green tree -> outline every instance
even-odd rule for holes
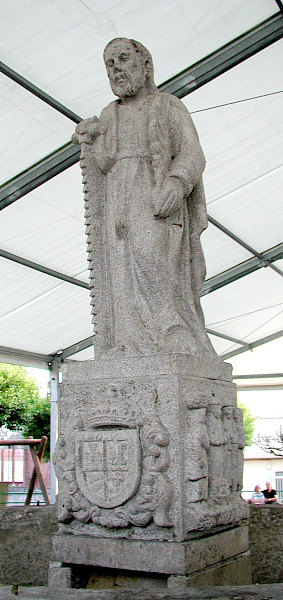
[[[23,367],[16,366],[5,364],[0,364],[0,427],[4,426],[8,429],[14,431],[18,431],[22,434],[24,438],[31,436],[35,438],[39,438],[43,435],[47,436],[48,440],[45,452],[45,460],[49,458],[50,448],[49,442],[50,438],[50,403],[48,398],[41,398],[39,389],[33,378],[29,376]]]
[[[253,416],[250,410],[245,405],[238,401],[237,400],[237,404],[239,408],[243,411],[243,424],[245,431],[246,442],[245,446],[251,446],[254,442],[253,437],[255,426],[256,417],[253,417]]]

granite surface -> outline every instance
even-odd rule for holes
[[[249,532],[253,583],[268,583],[283,582],[283,505],[273,503],[273,505],[250,505]]]
[[[268,585],[255,585],[227,587],[216,587],[200,589],[198,588],[189,588],[185,591],[180,591],[176,592],[168,590],[163,591],[118,589],[112,590],[82,590],[68,589],[70,590],[49,589],[45,587],[39,587],[29,588],[20,586],[19,591],[19,597],[23,600],[178,600],[266,600],[283,600],[283,584]],[[0,586],[0,600],[14,600],[15,595],[11,593],[11,586]]]
[[[173,355],[162,358],[154,355],[141,360],[119,359],[107,361],[107,370],[101,372],[96,360],[64,365],[59,407],[60,433],[54,457],[54,461],[59,484],[59,518],[62,532],[77,535],[163,541],[182,541],[239,524],[248,517],[248,505],[240,498],[242,463],[243,426],[238,417],[235,386],[228,378],[226,367],[222,371],[228,379],[218,379],[222,367],[217,370],[213,379],[214,367],[220,363],[219,359],[201,364],[193,356]],[[146,372],[143,360],[151,366]]]
[[[112,92],[119,98],[103,109],[100,116],[83,120],[77,126],[72,141],[81,145],[81,162],[85,199],[85,213],[92,307],[96,356],[138,356],[179,352],[194,355],[202,353],[215,358],[215,352],[206,333],[200,301],[200,296],[205,275],[205,265],[200,239],[201,234],[208,224],[202,180],[205,160],[193,122],[183,103],[174,96],[159,92],[154,83],[152,58],[149,51],[139,42],[118,37],[108,43],[104,51],[104,61]]]
[[[49,583],[55,590],[57,585],[71,586],[75,565],[88,565],[172,575],[203,577],[202,571],[210,568],[210,582],[234,582],[237,565],[241,563],[242,584],[251,581],[248,550],[247,528],[243,526],[248,516],[248,507],[241,497],[243,428],[230,368],[218,358],[206,333],[200,298],[205,275],[205,264],[200,238],[208,223],[202,179],[205,160],[192,119],[180,99],[159,92],[154,83],[152,56],[142,44],[131,39],[117,38],[107,44],[103,56],[111,90],[119,98],[103,109],[100,116],[83,120],[77,125],[73,140],[81,146],[81,162],[85,199],[85,214],[94,335],[95,361],[68,364],[64,367],[59,406],[59,435],[53,459],[59,484],[58,518],[61,532],[53,536]],[[191,550],[183,543],[193,539]]]
[[[48,573],[51,542],[51,536],[58,528],[55,506],[42,506],[38,507],[22,506],[20,507],[6,507],[0,509],[0,582],[9,584],[17,581],[24,585],[46,585]]]

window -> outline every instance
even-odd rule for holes
[[[275,472],[275,485],[279,500],[283,500],[283,471],[278,471],[280,472]]]
[[[19,448],[15,447],[11,448],[7,447],[8,448],[0,448],[0,481],[4,482],[13,483],[22,483],[23,481],[24,468],[23,455],[23,448]]]

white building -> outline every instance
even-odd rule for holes
[[[276,489],[279,499],[283,500],[283,457],[276,457],[263,451],[262,449],[255,445],[246,448],[244,454],[244,465],[243,488],[242,496],[246,499],[249,499],[256,484],[260,485],[261,489],[265,489],[266,485],[266,481],[270,481],[273,488]]]
[[[229,360],[233,366],[234,380],[238,387],[238,399],[240,403],[245,405],[256,419],[255,424],[254,438],[256,441],[259,435],[268,436],[274,436],[283,426],[283,380],[282,367],[283,345],[282,340],[279,339],[254,350],[235,357]],[[279,497],[283,500],[283,457],[278,457],[266,452],[255,444],[245,448],[244,455],[243,497],[249,499],[257,483],[264,490],[266,486],[266,481],[270,481],[272,485],[279,493]],[[246,380],[242,377],[237,379],[237,375],[246,376]],[[259,377],[252,377],[252,373],[260,375]]]

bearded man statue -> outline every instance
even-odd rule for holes
[[[97,355],[108,356],[118,352],[125,356],[176,353],[209,353],[216,356],[206,333],[200,299],[205,273],[205,264],[199,237],[207,225],[207,216],[202,181],[205,160],[193,122],[183,103],[172,95],[159,92],[154,83],[152,58],[148,50],[140,43],[130,39],[118,38],[111,41],[104,50],[104,60],[112,91],[119,98],[103,109],[99,118],[86,119],[78,124],[73,141],[81,144],[81,163],[85,188],[85,198],[92,299],[95,327],[95,344]]]

